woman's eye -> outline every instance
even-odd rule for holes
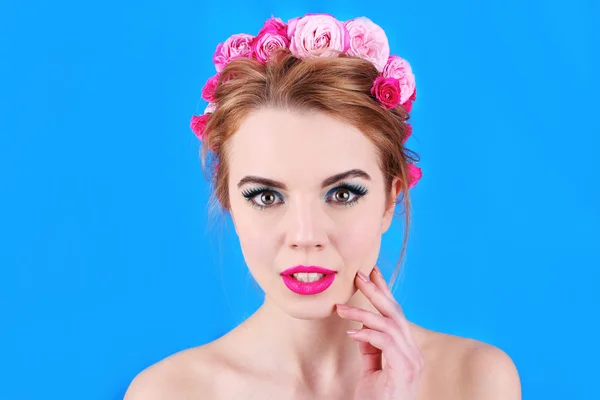
[[[333,196],[335,201],[339,203],[345,203],[352,202],[359,195],[357,195],[353,193],[349,190],[344,188],[340,188],[335,191]]]
[[[272,191],[263,191],[252,198],[252,201],[256,203],[259,206],[263,207],[270,206],[276,203],[277,197]]]
[[[356,204],[360,198],[364,196],[367,192],[367,189],[361,186],[355,185],[343,184],[331,190],[326,197],[326,202],[342,206],[350,206]],[[264,188],[255,188],[242,193],[245,198],[250,204],[252,206],[260,209],[264,209],[273,207],[284,202],[283,197],[275,191]]]
[[[327,197],[327,202],[332,202],[337,205],[344,206],[351,206],[356,204],[363,196],[367,194],[368,190],[364,187],[360,185],[349,184],[347,183],[342,183],[341,185],[335,188],[330,191]],[[332,197],[332,200],[329,198]]]

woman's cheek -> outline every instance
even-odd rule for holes
[[[374,217],[369,219],[363,219],[351,227],[347,226],[346,234],[340,237],[339,243],[343,258],[348,262],[354,261],[362,264],[365,262],[376,262],[379,252],[381,242],[380,225]]]

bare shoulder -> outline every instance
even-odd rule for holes
[[[521,400],[521,388],[519,375],[516,366],[508,354],[501,349],[490,344],[473,339],[431,331],[426,331],[422,351],[425,361],[423,384],[423,399],[435,399],[440,398],[470,400],[492,400],[496,399],[511,400]]]
[[[462,387],[464,399],[484,399],[493,400],[497,399],[510,400],[521,400],[521,386],[519,374],[516,365],[508,354],[501,349],[489,344],[473,340],[466,348],[463,356],[462,367]]]
[[[205,345],[178,352],[150,366],[139,373],[130,384],[123,400],[163,400],[188,399],[192,394],[198,398],[214,398],[214,380],[212,379],[218,372],[220,365],[215,358],[210,345]]]

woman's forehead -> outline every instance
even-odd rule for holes
[[[285,165],[294,165],[309,169],[321,168],[338,172],[354,168],[367,168],[376,162],[376,149],[368,137],[355,127],[321,112],[299,113],[273,109],[264,109],[253,112],[243,121],[238,130],[230,139],[228,146],[229,164],[233,170],[237,166],[244,168],[250,164],[281,168]]]

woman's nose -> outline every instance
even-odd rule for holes
[[[291,248],[308,250],[313,249],[320,249],[325,246],[327,239],[326,228],[325,230],[326,217],[316,202],[306,200],[304,201],[297,201],[288,208],[286,218],[285,226],[287,243]]]

